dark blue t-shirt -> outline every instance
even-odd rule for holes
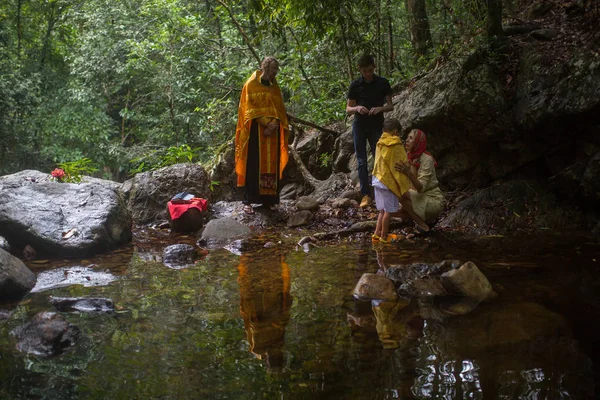
[[[363,106],[369,109],[376,107],[380,107],[384,105],[386,96],[392,95],[392,89],[387,79],[374,74],[372,82],[366,82],[362,76],[351,83],[348,91],[347,98],[351,100],[355,100],[357,105]],[[382,125],[384,120],[384,115],[381,113],[373,116],[356,113],[355,120],[361,124],[378,125]]]

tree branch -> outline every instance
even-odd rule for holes
[[[296,123],[305,125],[316,129],[320,131],[328,134],[339,135],[339,133],[335,131],[318,125],[309,121],[304,120],[292,115],[288,113],[287,114],[288,120],[289,120]]]
[[[260,66],[262,60],[258,55],[254,48],[251,44],[250,39],[249,39],[240,23],[238,22],[229,6],[222,0],[217,0],[217,2],[223,6],[228,13],[232,21],[242,36],[246,44]]]

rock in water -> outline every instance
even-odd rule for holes
[[[474,300],[482,301],[494,298],[496,294],[492,288],[492,286],[485,276],[473,262],[468,261],[459,268],[448,271],[441,275],[440,279],[442,284],[446,290],[451,293],[467,297]]]
[[[36,285],[36,277],[34,273],[27,268],[23,262],[4,250],[0,248],[0,302],[19,300],[29,292]]]
[[[114,304],[112,300],[108,298],[78,297],[74,298],[60,297],[49,296],[50,303],[53,304],[58,311],[69,311],[92,312],[100,312],[109,313],[114,312]]]
[[[185,268],[193,264],[198,257],[198,254],[194,246],[186,244],[175,244],[169,246],[164,249],[163,254],[163,262],[166,266],[170,268],[177,269]]]
[[[0,177],[0,234],[9,237],[12,245],[18,248],[29,244],[39,254],[56,255],[65,257],[85,256],[112,249],[131,240],[131,218],[120,192],[118,183],[88,177],[80,184],[54,182],[49,180],[49,175],[38,171],[27,170],[14,174]]]
[[[51,356],[61,354],[75,344],[80,334],[79,328],[71,324],[60,314],[49,312],[43,312],[34,316],[32,320],[26,324],[11,331],[11,334],[17,337],[18,341],[15,347],[20,351],[29,354],[40,356]]]
[[[364,273],[356,285],[353,293],[355,297],[361,300],[395,300],[398,298],[394,284],[390,279],[383,275],[370,273]]]

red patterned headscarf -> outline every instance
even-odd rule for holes
[[[426,149],[426,145],[427,141],[425,133],[421,130],[415,128],[415,134],[413,144],[413,149],[407,152],[408,159],[410,164],[418,168],[420,165],[420,156],[424,153],[432,157],[434,161],[434,166],[437,167],[437,163],[431,154]]]

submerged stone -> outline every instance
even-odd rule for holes
[[[163,254],[163,264],[168,267],[174,269],[178,269],[185,268],[191,265],[195,262],[198,257],[198,254],[195,247],[187,244],[176,244],[168,246],[164,249]]]
[[[80,331],[78,327],[70,323],[60,314],[49,312],[43,312],[34,316],[31,321],[26,324],[11,331],[11,334],[17,337],[18,341],[15,347],[20,351],[29,354],[40,356],[51,356],[61,354],[70,347],[73,346],[79,337]]]
[[[48,271],[41,272],[38,276],[36,285],[30,292],[39,292],[62,287],[66,287],[74,285],[81,285],[86,287],[97,286],[105,286],[118,279],[118,278],[108,272],[98,271],[93,268],[94,264],[87,266],[76,266],[59,268]]]
[[[59,311],[69,311],[92,312],[97,312],[110,313],[115,311],[113,300],[106,298],[84,297],[58,297],[50,296],[49,299],[50,303]]]

